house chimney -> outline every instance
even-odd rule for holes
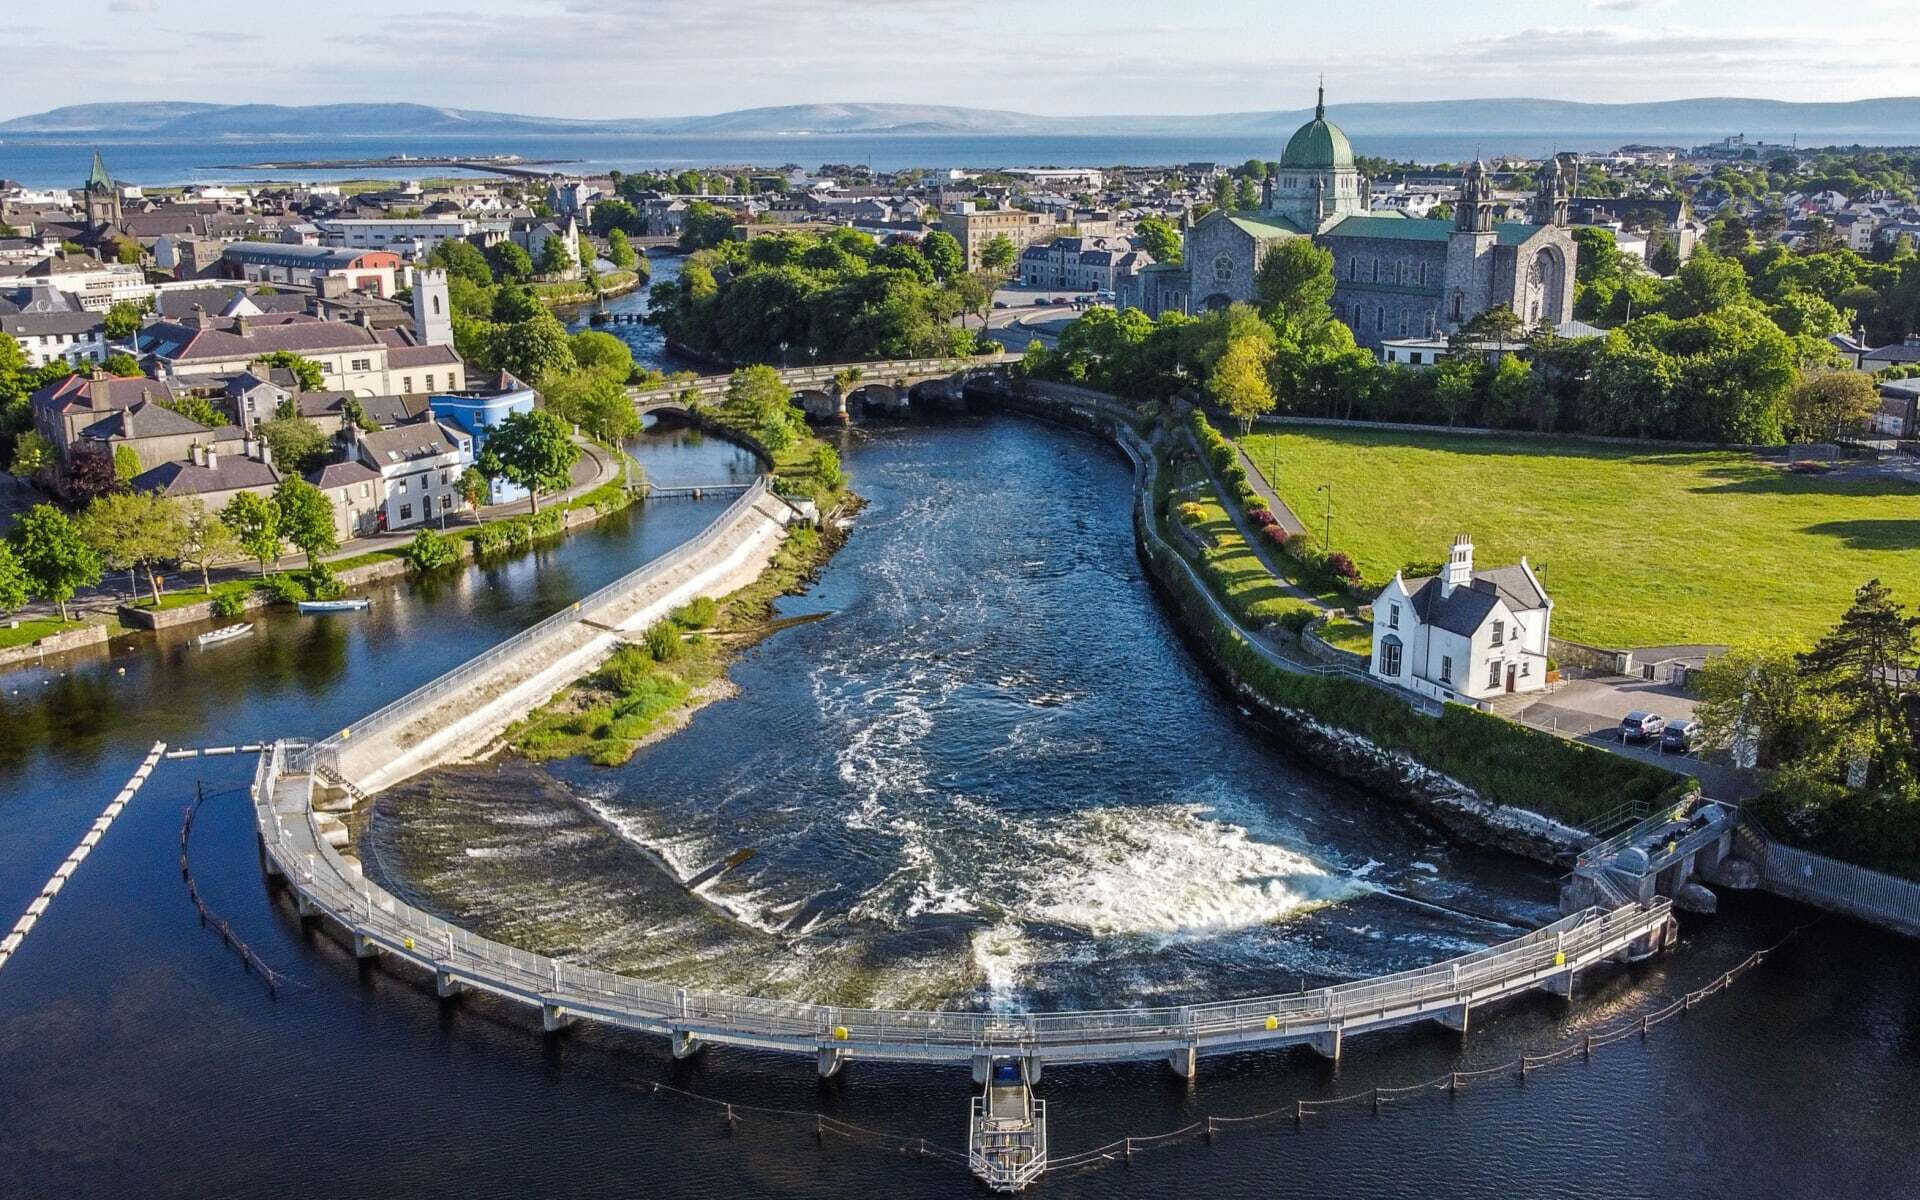
[[[1441,594],[1444,599],[1457,588],[1470,586],[1473,576],[1473,546],[1466,534],[1457,536],[1452,546],[1446,568],[1441,580]]]
[[[207,446],[204,451],[205,465],[210,469],[217,469],[218,463],[218,458],[217,451],[211,446]]]
[[[234,317],[234,331],[236,335],[246,337],[249,331],[249,322],[248,317],[244,314],[239,314]]]
[[[185,323],[189,328],[202,329],[206,327],[206,312],[203,305],[196,303],[192,307],[190,315]]]
[[[261,464],[272,467],[272,454],[270,448],[264,438],[256,442],[254,448],[254,456]]]
[[[199,443],[195,443],[190,446],[189,460],[192,465],[199,466],[204,465],[204,447]]]

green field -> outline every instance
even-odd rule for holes
[[[1555,600],[1554,633],[1572,640],[1613,647],[1737,643],[1772,637],[1808,644],[1837,621],[1858,585],[1877,576],[1908,604],[1920,606],[1920,485],[1881,478],[1838,478],[1790,473],[1737,452],[1648,451],[1628,446],[1379,430],[1327,430],[1255,434],[1243,443],[1284,500],[1318,533],[1322,482],[1333,485],[1333,546],[1352,555],[1367,579],[1384,579],[1406,564],[1442,561],[1455,534],[1470,535],[1479,567],[1512,564],[1525,554]]]

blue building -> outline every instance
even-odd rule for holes
[[[504,370],[478,386],[457,392],[433,393],[428,396],[428,405],[435,418],[470,435],[473,443],[473,461],[477,462],[491,430],[512,414],[530,412],[535,407],[537,392]],[[488,506],[527,499],[527,489],[504,479],[489,479]]]

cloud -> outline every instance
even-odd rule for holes
[[[157,0],[109,0],[107,11],[114,13],[151,13],[157,11]]]
[[[1671,7],[1675,0],[1588,0],[1588,7],[1593,10],[1609,12],[1623,12],[1647,10]]]

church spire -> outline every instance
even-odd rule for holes
[[[103,190],[111,189],[113,185],[111,178],[106,169],[99,151],[95,149],[93,153],[91,168],[87,184],[88,189]]]
[[[1324,74],[1319,81],[1315,113],[1315,120],[1320,121],[1325,121],[1324,84]]]

